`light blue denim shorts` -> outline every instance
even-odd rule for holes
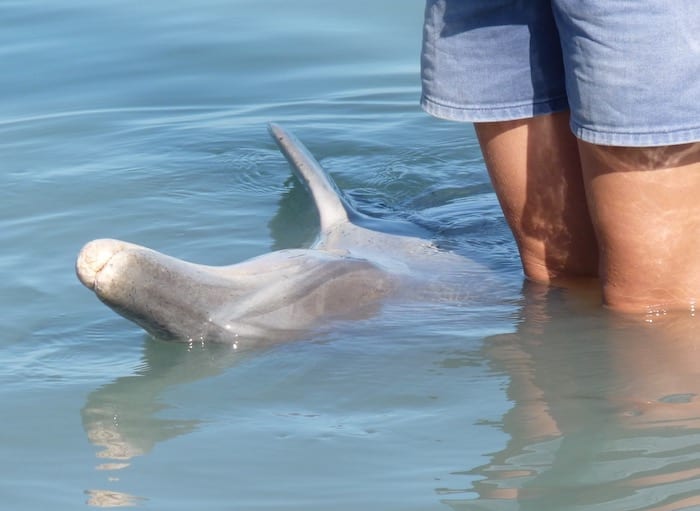
[[[433,116],[459,121],[483,122],[521,119],[570,109],[572,132],[581,139],[595,144],[625,146],[657,146],[700,141],[700,2],[696,0],[427,0],[421,60],[422,76],[422,107]]]

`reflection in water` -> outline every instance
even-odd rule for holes
[[[96,507],[131,507],[137,505],[138,503],[147,499],[119,492],[106,490],[88,490],[84,493],[88,496],[87,504]]]
[[[177,385],[216,375],[239,359],[244,355],[228,346],[213,345],[209,346],[168,343],[149,338],[145,343],[142,366],[135,374],[120,378],[92,392],[81,412],[83,427],[91,443],[101,448],[96,457],[104,461],[95,468],[113,473],[128,467],[131,459],[149,452],[157,443],[194,431],[201,421],[161,417],[157,415],[166,408],[162,400],[164,391]],[[134,505],[142,498],[110,490],[87,490],[88,504],[101,507],[129,506]],[[108,480],[115,481],[119,479],[116,475],[109,475]]]
[[[595,293],[549,289],[526,285],[517,332],[485,339],[483,357],[495,371],[508,376],[507,394],[513,405],[498,424],[510,439],[501,452],[483,454],[491,457],[486,465],[455,467],[470,480],[479,479],[467,488],[440,486],[436,498],[453,510],[501,509],[564,510],[641,510],[668,511],[700,505],[700,343],[697,318],[684,316],[653,317],[648,321],[616,315],[601,309]],[[175,386],[215,375],[236,363],[243,355],[227,346],[190,346],[149,340],[145,343],[142,368],[133,375],[121,378],[91,393],[82,412],[83,424],[90,441],[101,448],[99,469],[103,470],[113,484],[134,457],[148,453],[158,442],[198,429],[200,422],[163,416],[165,391]],[[95,506],[138,505],[140,498],[109,489],[88,491],[88,503]]]
[[[527,285],[518,332],[485,340],[485,351],[494,368],[509,375],[508,395],[514,405],[503,418],[501,427],[511,438],[505,449],[493,456],[488,464],[467,472],[482,478],[472,488],[478,495],[478,500],[442,499],[452,509],[531,509],[535,510],[604,509],[668,511],[700,505],[700,344],[698,319],[691,316],[657,316],[644,319],[622,317],[600,309],[598,299],[583,291],[566,291]]]
[[[272,250],[277,250],[310,246],[318,235],[319,227],[319,217],[309,193],[303,186],[296,177],[290,175],[285,181],[285,190],[281,197],[275,214],[268,224],[273,241]]]

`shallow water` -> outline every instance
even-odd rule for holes
[[[471,127],[433,120],[419,111],[418,56],[423,2],[252,1],[27,1],[2,3],[0,146],[2,160],[0,213],[1,331],[0,401],[3,409],[0,491],[6,509],[29,510],[128,505],[153,509],[431,509],[642,510],[700,509],[700,375],[697,326],[693,318],[619,318],[602,310],[595,293],[523,287],[516,252],[486,177]],[[367,321],[339,323],[297,342],[239,354],[226,347],[171,344],[152,339],[102,305],[73,275],[74,258],[83,243],[98,236],[122,238],[200,263],[227,264],[274,249],[307,245],[317,232],[314,211],[265,130],[271,119],[292,128],[326,166],[359,209],[373,216],[408,219],[428,229],[437,243],[484,263],[504,286],[502,300],[450,306],[430,304],[391,307]]]

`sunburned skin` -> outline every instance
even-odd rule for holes
[[[316,160],[294,136],[277,125],[270,125],[270,131],[298,178],[310,192],[319,214],[320,232],[316,242],[308,249],[280,250],[229,266],[215,267],[190,263],[132,243],[109,239],[90,241],[81,251],[75,265],[80,281],[116,312],[139,325],[155,337],[173,341],[222,342],[240,345],[289,340],[335,319],[360,319],[373,315],[388,301],[468,302],[494,292],[484,268],[457,254],[436,248],[431,242],[409,233],[419,233],[420,229],[412,225],[368,218],[351,207]]]

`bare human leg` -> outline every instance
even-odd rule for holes
[[[600,246],[600,273],[604,302],[614,310],[631,312],[664,312],[670,310],[694,310],[700,295],[700,143],[650,148],[638,148],[602,146],[579,142],[584,180],[588,195],[590,209]]]
[[[553,114],[513,121],[478,123],[475,126],[488,171],[506,219],[514,235],[520,254],[525,275],[532,280],[545,283],[580,277],[596,277],[598,273],[598,249],[588,210],[583,181],[577,141],[569,129],[569,115],[567,111]]]

